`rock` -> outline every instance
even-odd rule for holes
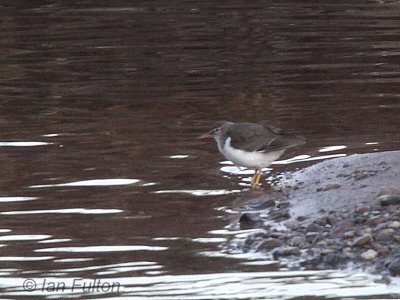
[[[303,267],[314,269],[318,266],[319,266],[322,260],[322,258],[319,254],[318,256],[313,257],[309,259],[305,260],[299,263]]]
[[[282,221],[290,218],[290,215],[287,209],[272,209],[270,212],[270,216],[276,221]]]
[[[310,224],[306,227],[306,231],[309,232],[320,232],[321,230],[321,226],[318,225],[314,223],[311,224]]]
[[[370,225],[375,225],[380,224],[384,222],[385,222],[386,218],[383,216],[377,216],[373,217],[369,219],[368,219],[366,223]]]
[[[365,214],[361,215],[363,216],[359,216],[355,217],[354,222],[356,224],[364,224],[367,220],[368,218],[368,214],[363,215]]]
[[[337,266],[338,265],[346,262],[346,257],[343,253],[337,252],[332,252],[334,253],[329,253],[325,256],[323,258],[323,262],[332,268]]]
[[[306,241],[305,237],[301,235],[302,236],[296,236],[291,239],[289,243],[290,246],[296,246],[294,247],[303,246],[306,242]]]
[[[347,239],[353,238],[355,234],[354,231],[347,231],[344,233],[344,237]]]
[[[299,216],[296,218],[298,219],[296,220],[301,222],[306,220],[308,218],[304,216]]]
[[[288,202],[281,202],[276,206],[281,209],[288,208],[290,205],[290,203]]]
[[[382,230],[374,236],[377,241],[386,241],[393,240],[393,237],[395,230],[391,228],[387,228]]]
[[[275,201],[271,199],[267,200],[266,200],[259,203],[252,207],[253,209],[260,210],[272,207],[275,207],[276,205]]]
[[[313,244],[317,241],[319,237],[319,233],[317,232],[307,232],[305,238],[308,243]]]
[[[359,207],[361,208],[357,208],[356,212],[359,214],[363,214],[363,213],[371,211],[370,210],[370,208],[366,207]]]
[[[389,269],[389,270],[392,276],[396,276],[400,275],[400,259],[398,258],[396,259],[391,263],[390,262]]]
[[[378,193],[378,197],[381,196],[386,195],[391,196],[395,196],[400,195],[400,190],[397,189],[392,187],[384,187],[383,189],[382,187]]]
[[[335,228],[335,232],[336,234],[345,233],[343,232],[347,231],[352,228],[353,224],[351,220],[343,220],[345,221],[338,222]]]
[[[299,256],[300,254],[300,250],[296,247],[285,247],[278,249],[273,252],[273,257],[274,259],[278,259],[280,257],[294,256],[292,255]]]
[[[368,174],[360,172],[356,172],[353,176],[356,181],[364,179],[368,177]]]
[[[378,253],[375,250],[371,249],[366,251],[361,254],[361,258],[363,258],[365,260],[371,260],[377,257]]]
[[[400,204],[400,195],[395,195],[397,196],[391,195],[382,195],[377,198],[377,202],[378,200],[381,206],[397,205]]]
[[[284,223],[284,224],[287,228],[291,230],[295,230],[299,228],[300,226],[300,222],[299,222],[295,220],[290,220]]]
[[[253,228],[263,223],[261,219],[259,214],[244,213],[240,218],[239,221],[241,228]]]
[[[393,222],[389,222],[387,226],[389,228],[396,229],[400,228],[400,222],[398,221],[391,221]]]
[[[315,221],[315,224],[322,226],[331,225],[329,219],[329,217],[324,217]]]
[[[322,190],[323,191],[327,191],[340,188],[342,186],[339,184],[329,184],[325,186]]]
[[[354,240],[351,244],[351,246],[362,247],[371,242],[373,239],[371,234],[364,234],[364,235]]]
[[[272,238],[268,238],[270,239],[267,239],[260,244],[257,249],[257,253],[259,251],[267,250],[271,250],[281,246],[282,244],[282,242],[278,239]]]

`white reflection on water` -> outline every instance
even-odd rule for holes
[[[26,256],[22,257],[16,256],[5,256],[1,257],[0,255],[0,261],[35,261],[50,260],[56,257],[52,256],[48,256],[30,257]]]
[[[43,142],[39,142],[28,141],[24,142],[0,142],[0,147],[31,147],[36,146],[49,145],[54,143]]]
[[[312,295],[322,297],[358,297],[374,295],[388,295],[392,297],[399,294],[399,281],[395,280],[389,285],[374,282],[379,277],[360,273],[353,273],[330,271],[281,271],[277,272],[241,272],[188,275],[164,275],[144,276],[108,277],[101,281],[116,282],[121,286],[119,291],[123,295],[108,294],[104,293],[97,295],[103,299],[121,299],[121,295],[130,299],[155,299],[162,300],[185,299],[189,300],[212,299],[285,299],[293,297],[304,297]],[[25,278],[17,277],[1,277],[0,285],[3,289],[2,296],[9,296],[18,295],[23,296],[44,295],[49,296],[49,292],[40,288],[43,283],[43,278],[31,278],[37,282],[39,288],[34,291],[28,292],[24,291],[22,287]],[[75,278],[71,277],[48,277],[46,282],[63,282],[67,288],[61,291],[52,291],[51,296],[61,298],[71,294],[75,296],[84,295],[84,291],[78,288],[72,289]],[[81,280],[90,280],[85,277]]]
[[[194,242],[203,243],[207,244],[210,243],[222,243],[227,241],[227,238],[214,238],[208,237],[210,238],[196,238],[190,239]]]
[[[17,202],[26,201],[35,200],[39,198],[37,197],[0,197],[0,203],[3,202]]]
[[[75,208],[71,208],[67,209],[63,209],[45,210],[41,210],[19,211],[11,211],[1,212],[0,214],[3,215],[16,215],[37,214],[112,214],[119,213],[123,212],[123,210],[117,209],[95,209]]]
[[[75,252],[79,253],[96,252],[114,252],[137,251],[163,251],[168,249],[168,247],[156,246],[133,245],[119,245],[115,246],[94,246],[72,247],[59,247],[51,248],[37,249],[33,251],[38,252]]]
[[[110,186],[125,185],[129,185],[134,184],[140,182],[140,180],[138,179],[92,179],[94,180],[89,180],[79,181],[66,183],[56,184],[36,185],[28,186],[31,188],[37,188],[58,187],[73,187],[94,186]]]
[[[64,239],[52,239],[42,240],[37,243],[55,243],[68,242],[73,240],[71,239],[66,238]]]
[[[228,190],[221,189],[217,190],[162,190],[151,192],[157,194],[181,193],[186,194],[190,194],[194,196],[213,196],[224,195],[241,192],[240,190]]]
[[[176,159],[182,159],[187,158],[190,156],[188,155],[171,155],[173,156],[169,156],[169,158]]]
[[[336,146],[330,146],[324,147],[320,149],[319,148],[319,152],[328,152],[340,150],[345,149],[348,147],[344,145],[338,145]]]
[[[51,237],[51,235],[7,235],[3,236],[0,236],[0,241],[18,241],[35,240],[43,240]]]
[[[317,160],[321,160],[333,158],[348,156],[345,154],[332,154],[334,155],[329,155],[317,156],[313,157],[309,155],[300,155],[289,159],[276,161],[271,164],[288,164],[300,162],[312,161]]]
[[[62,259],[58,259],[54,260],[54,262],[63,263],[73,263],[78,262],[91,261],[95,259],[93,258],[66,258]]]

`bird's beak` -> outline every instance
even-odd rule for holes
[[[209,133],[205,133],[197,137],[199,139],[203,139],[212,138],[212,135],[208,132]]]

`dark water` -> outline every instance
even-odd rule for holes
[[[24,298],[109,298],[121,296],[130,299],[286,299],[297,296],[396,297],[400,295],[400,286],[375,283],[374,278],[359,271],[277,271],[274,263],[257,254],[233,252],[224,245],[249,233],[237,229],[232,203],[245,193],[251,174],[219,162],[223,160],[214,144],[194,139],[216,120],[249,121],[268,121],[290,132],[304,135],[309,143],[286,153],[281,164],[274,165],[273,174],[292,171],[310,161],[347,154],[400,149],[399,127],[400,123],[400,4],[393,1],[325,1],[147,1],[1,1],[0,6],[0,188],[1,294],[9,299]],[[120,289],[84,290],[81,286],[93,279],[109,284],[119,283]],[[28,277],[36,281],[33,291],[25,291],[22,284]],[[297,163],[288,163],[292,157],[298,157]]]

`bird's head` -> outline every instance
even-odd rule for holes
[[[217,140],[226,133],[226,132],[229,127],[229,126],[233,124],[232,122],[222,121],[218,121],[220,122],[216,122],[212,127],[210,131],[200,136],[199,138],[203,139],[206,138],[213,138],[216,140]]]

